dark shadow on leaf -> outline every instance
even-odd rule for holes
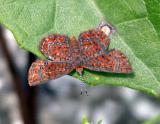
[[[135,77],[135,73],[134,72],[129,74],[115,73],[103,72],[99,72],[93,71],[86,69],[86,71],[95,75],[102,76],[102,75],[108,77],[116,77],[129,78],[134,78]]]
[[[134,78],[135,77],[135,73],[134,72],[129,74],[116,73],[102,72],[90,71],[92,70],[85,69],[83,73],[83,76],[85,76],[85,73],[88,72],[95,75],[100,76],[112,77],[116,77],[129,78]],[[72,76],[77,72],[74,70],[69,74]]]
[[[77,74],[76,70],[73,70],[72,73],[71,71],[69,75],[73,76],[76,72]]]

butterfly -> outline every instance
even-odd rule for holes
[[[29,68],[28,77],[28,81],[30,86],[32,86],[40,84],[44,82],[52,79],[56,79],[70,73],[71,72],[75,69],[82,77],[83,68],[88,69],[93,71],[102,72],[117,73],[121,73],[128,74],[133,72],[132,68],[127,58],[121,51],[114,49],[109,49],[110,40],[109,35],[109,31],[105,25],[100,25],[99,28],[92,29],[84,32],[80,33],[78,40],[73,36],[69,38],[69,37],[63,34],[51,34],[41,40],[40,44],[39,49],[44,56],[46,56],[48,60],[36,60],[36,61],[32,63],[31,67]]]

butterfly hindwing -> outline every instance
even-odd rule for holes
[[[46,61],[42,60],[35,60],[37,61],[33,62],[30,68],[28,73],[28,77],[29,85],[31,86],[40,84],[42,82],[47,81],[49,80],[58,78],[71,72],[73,69],[74,68],[73,65],[69,63],[59,62]]]
[[[132,72],[132,68],[128,61],[128,60],[124,54],[117,50],[113,50],[115,49],[108,51],[106,53],[99,56],[90,60],[85,62],[83,66],[88,69],[95,71],[104,72],[121,73],[130,73]]]
[[[70,38],[65,35],[61,34],[50,34],[49,36],[42,39],[41,42],[40,46],[40,50],[46,57],[55,62],[71,62],[72,60],[72,56],[73,48],[71,46],[70,42]]]

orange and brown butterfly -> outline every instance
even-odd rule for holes
[[[82,75],[83,68],[88,69],[94,71],[103,72],[118,73],[122,73],[127,74],[132,73],[132,68],[128,61],[127,57],[121,52],[118,50],[113,49],[109,50],[109,46],[110,42],[109,36],[112,32],[113,30],[111,26],[106,23],[102,22],[98,27],[98,28],[93,29],[83,32],[79,35],[78,40],[73,36],[70,39],[68,36],[61,34],[51,34],[41,40],[40,46],[39,48],[43,55],[44,55],[49,59],[47,60],[37,60],[33,62],[29,70],[28,77],[29,85],[32,86],[40,84],[44,82],[52,79],[56,79],[63,76],[64,75],[68,74],[75,69],[79,73],[81,77]]]

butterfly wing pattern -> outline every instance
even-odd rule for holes
[[[72,64],[69,63],[59,62],[46,61],[42,60],[35,60],[37,61],[33,62],[29,70],[29,77],[28,75],[29,84],[30,86],[34,86],[49,80],[58,78],[69,73],[73,70]]]
[[[71,55],[73,52],[71,46],[70,38],[65,35],[61,34],[50,34],[49,36],[42,39],[41,42],[40,47],[40,51],[49,59],[55,62],[70,62],[72,61],[72,57]]]
[[[85,61],[84,68],[88,68],[87,69],[101,72],[105,72],[120,73],[131,73],[132,71],[132,69],[125,55],[119,51],[114,49],[110,51],[106,54],[102,54],[97,57],[92,59],[88,61]]]
[[[79,36],[78,40],[78,42],[74,36],[70,38],[65,35],[61,34],[52,34],[47,37],[46,37],[41,41],[39,49],[47,58],[49,60],[37,60],[33,62],[29,70],[28,77],[29,85],[32,86],[40,84],[42,82],[58,78],[64,75],[69,74],[72,70],[76,69],[77,72],[81,75],[84,68],[95,71],[101,72],[122,73],[126,74],[131,73],[132,73],[132,68],[128,61],[127,57],[122,53],[118,50],[113,49],[109,50],[108,48],[109,48],[110,41],[109,37],[106,33],[99,29],[93,29],[81,33]]]
[[[32,63],[28,73],[28,77],[29,85],[32,86],[37,85],[44,82],[49,80],[58,78],[69,73],[75,68],[73,64],[72,58],[77,58],[75,57],[79,55],[77,54],[73,54],[77,51],[73,49],[76,48],[76,45],[71,43],[69,38],[67,36],[63,35],[56,34],[52,34],[47,37],[43,39],[42,40],[40,44],[40,51],[49,59],[47,60],[38,60]],[[74,47],[74,48],[72,48],[73,45]],[[75,43],[74,39],[73,40]]]
[[[108,48],[110,41],[107,35],[106,35],[100,30],[93,29],[93,30],[86,31],[80,34],[78,39],[79,43],[80,50],[82,55],[82,58],[87,61],[89,59],[94,58],[100,55],[104,52],[106,48]]]
[[[110,41],[108,37],[103,31],[94,29],[92,30],[86,31],[80,34],[79,39],[80,45],[80,49],[82,52],[84,60],[83,58],[82,62],[83,60],[83,67],[94,71],[104,72],[121,73],[131,73],[132,71],[131,65],[129,63],[125,55],[119,51],[114,49],[108,50],[109,45]]]

